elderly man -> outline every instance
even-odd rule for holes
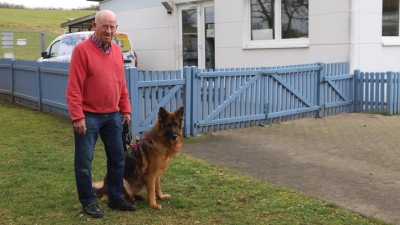
[[[123,122],[130,122],[131,109],[124,74],[124,60],[120,47],[112,41],[118,26],[116,15],[107,9],[97,12],[93,23],[94,35],[90,38],[78,44],[74,49],[70,63],[69,76],[66,95],[69,112],[73,125],[75,145],[74,167],[79,200],[83,207],[83,211],[90,216],[97,218],[102,217],[104,214],[98,206],[93,192],[91,172],[94,149],[99,134],[104,146],[107,158],[107,174],[105,182],[107,181],[109,201],[107,205],[112,209],[127,211],[136,210],[136,206],[125,199],[123,192],[124,153],[121,135]]]

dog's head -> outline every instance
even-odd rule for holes
[[[182,137],[182,133],[184,114],[184,106],[182,106],[174,112],[170,112],[166,111],[164,107],[160,107],[158,115],[158,121],[161,129],[164,133],[164,137],[168,139],[169,140],[178,140],[179,137]]]

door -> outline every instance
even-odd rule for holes
[[[214,8],[213,1],[208,1],[206,2],[201,2],[194,4],[179,6],[180,35],[179,46],[179,52],[181,64],[182,67],[187,66],[196,66],[201,69],[215,69],[215,37],[214,14]]]

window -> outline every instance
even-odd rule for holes
[[[399,36],[399,0],[383,0],[382,19],[382,36]]]
[[[383,0],[382,3],[382,42],[384,46],[387,46],[400,45],[400,38],[399,29],[400,25],[399,20],[399,0]]]
[[[262,48],[303,47],[307,47],[309,42],[308,38],[309,30],[309,0],[245,0],[246,12],[244,22],[250,25],[245,26],[245,41],[244,48]]]
[[[55,42],[52,46],[51,46],[49,54],[49,58],[57,57],[58,56],[58,52],[60,44],[60,41]]]

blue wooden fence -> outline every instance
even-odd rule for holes
[[[258,125],[265,125],[271,122],[278,122],[312,116],[316,116],[320,107],[319,83],[320,75],[319,75],[325,65],[321,64],[314,64],[280,67],[257,68],[245,69],[229,69],[212,71],[198,70],[194,68],[192,71],[193,83],[193,107],[196,107],[192,110],[191,123],[192,127],[191,132],[194,136],[200,133],[229,129],[240,128]]]
[[[194,135],[201,133],[260,125],[309,117],[319,117],[346,112],[364,112],[385,113],[389,115],[398,113],[400,109],[400,74],[391,72],[385,73],[366,73],[356,70],[354,75],[349,74],[348,63],[339,63],[327,64],[320,63],[277,67],[241,68],[210,70],[200,70],[195,67],[186,67],[181,71],[147,71],[141,72],[134,68],[126,68],[125,73],[132,106],[132,119],[131,128],[133,135],[140,136],[155,123],[159,107],[162,106],[171,111],[185,105],[185,136]],[[0,98],[31,107],[68,116],[65,94],[68,77],[69,63],[45,62],[40,63],[32,61],[0,59]]]
[[[356,96],[355,111],[358,112],[362,112],[377,113],[389,115],[398,114],[400,113],[400,73],[388,71],[389,72],[363,72],[356,70],[354,75],[356,78],[355,92]]]
[[[186,136],[190,135],[190,104],[191,94],[190,87],[191,77],[187,75],[190,74],[190,68],[185,68],[184,73],[181,71],[150,71],[140,72],[135,68],[127,68],[125,72],[127,78],[128,88],[130,95],[130,99],[132,111],[131,120],[131,131],[133,135],[142,136],[143,132],[149,129],[155,124],[159,107],[161,106],[165,107],[169,112],[177,109],[184,104],[185,110],[184,133]]]

